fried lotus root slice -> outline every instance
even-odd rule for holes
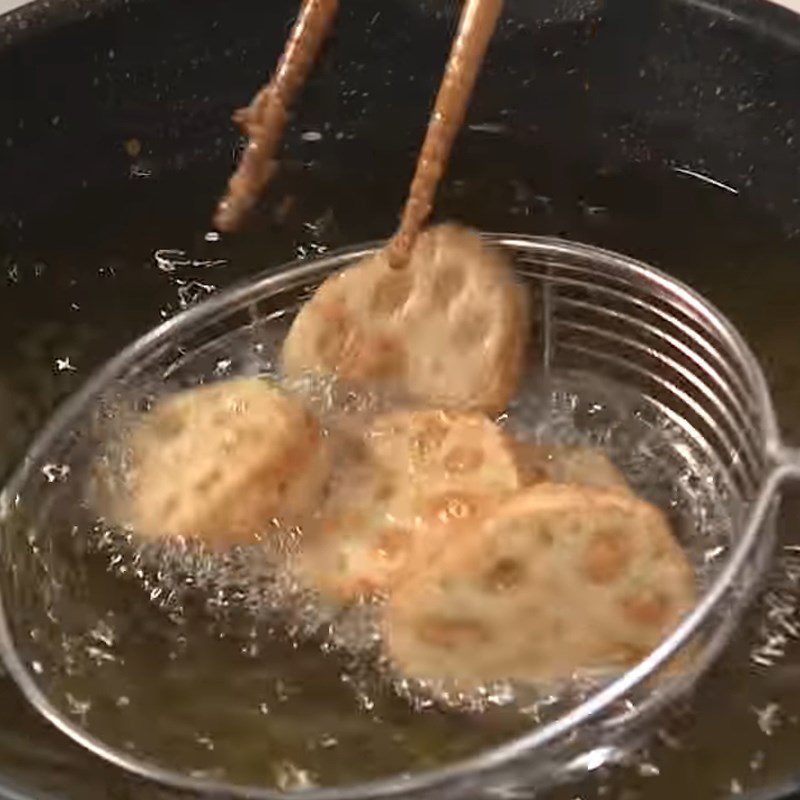
[[[518,493],[459,539],[458,545],[441,550],[438,558],[409,565],[384,608],[383,640],[390,659],[399,674],[411,679],[448,685],[458,692],[469,692],[496,681],[543,684],[582,675],[614,673],[634,664],[656,646],[691,608],[696,598],[693,570],[660,511],[635,497],[598,489],[546,484]]]
[[[392,270],[384,250],[327,279],[299,312],[283,346],[283,369],[292,378],[306,372],[328,373],[356,383],[380,382],[430,406],[500,412],[514,393],[518,385],[528,325],[527,302],[522,288],[516,283],[511,267],[502,253],[485,245],[475,232],[450,224],[427,229],[419,238],[405,267]]]
[[[127,439],[130,461],[126,478],[127,490],[116,514],[139,535],[149,538],[174,537],[197,538],[214,548],[255,541],[258,535],[275,528],[274,519],[289,525],[297,523],[319,502],[331,470],[328,444],[316,419],[299,401],[262,379],[238,379],[220,382],[179,393],[161,400],[135,423]]]
[[[632,493],[628,482],[605,453],[598,449],[580,446],[563,446],[515,441],[514,445],[518,466],[523,483],[530,486],[545,482],[609,489],[614,489],[628,494]]]
[[[346,602],[362,596],[388,592],[398,571],[418,548],[434,549],[492,507],[498,500],[521,487],[511,444],[501,429],[481,413],[427,410],[394,412],[378,416],[360,437],[348,437],[340,452],[341,463],[318,519],[304,538],[297,568],[309,583],[333,601]]]

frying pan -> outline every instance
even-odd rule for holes
[[[4,477],[46,415],[99,363],[173,311],[237,279],[293,257],[382,236],[393,228],[456,18],[456,4],[430,0],[352,0],[344,5],[337,31],[301,102],[285,145],[282,171],[245,232],[230,241],[208,237],[210,211],[233,162],[238,136],[228,121],[230,110],[246,102],[275,60],[296,5],[292,0],[171,0],[67,0],[35,3],[0,19],[0,329],[4,346],[0,355],[0,470]],[[567,236],[631,254],[677,274],[705,293],[734,319],[765,361],[788,437],[800,433],[796,310],[800,248],[800,21],[786,10],[756,1],[508,0],[504,22],[494,42],[440,199],[438,215],[459,217],[483,229]],[[0,775],[7,775],[11,796],[166,796],[95,761],[58,737],[25,707],[10,681],[2,679],[0,721],[12,734],[0,735]],[[711,676],[708,694],[728,685]],[[670,774],[673,797],[679,788],[676,767]],[[709,787],[722,773],[694,781]],[[794,533],[787,513],[783,535]],[[783,780],[799,766],[788,761]],[[176,270],[163,272],[166,257]]]

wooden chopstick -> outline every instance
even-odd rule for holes
[[[226,195],[219,201],[214,218],[214,224],[220,231],[229,232],[236,230],[254,205],[277,169],[276,154],[288,120],[290,106],[303,85],[330,29],[338,9],[338,0],[305,0],[292,29],[275,72],[269,83],[258,92],[248,107],[237,111],[233,117],[248,137],[248,142],[236,170],[229,181]]]
[[[402,267],[407,261],[420,230],[430,214],[438,185],[446,167],[456,135],[463,123],[474,86],[490,41],[502,10],[503,0],[466,0],[460,19],[458,31],[451,50],[422,147],[420,151],[415,172],[398,229],[387,247],[389,262],[393,267]]]

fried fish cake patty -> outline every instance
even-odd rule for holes
[[[519,470],[525,485],[534,485],[545,482],[613,489],[631,494],[631,490],[628,482],[603,451],[595,448],[583,446],[564,446],[515,441],[514,446]]]
[[[284,371],[292,378],[309,371],[336,375],[350,382],[386,384],[429,406],[500,412],[514,393],[519,380],[528,324],[527,301],[504,254],[484,244],[475,232],[452,224],[430,228],[419,237],[407,266],[392,270],[383,251],[327,279],[299,312],[284,343],[282,358]]]
[[[343,601],[388,590],[395,574],[419,545],[418,536],[432,537],[430,521],[435,521],[439,539],[485,512],[494,502],[521,487],[512,448],[503,431],[481,413],[439,410],[397,411],[378,416],[360,437],[348,436],[341,454],[342,462],[314,527],[306,533],[298,563],[299,570],[312,585],[331,598]]]
[[[620,670],[640,660],[670,632],[695,602],[695,587],[692,567],[661,512],[645,502],[617,491],[543,483],[514,496],[460,537],[457,546],[441,549],[436,557],[409,563],[386,604],[382,623],[385,649],[398,672],[412,679],[446,682],[465,692],[496,681],[550,682],[580,674]]]
[[[274,519],[293,525],[318,504],[330,472],[330,456],[327,441],[317,420],[300,401],[266,381],[254,378],[222,381],[165,397],[133,424],[126,441],[129,457],[125,492],[117,506],[117,515],[139,535],[150,538],[173,537],[197,538],[216,548],[252,541],[270,528]]]

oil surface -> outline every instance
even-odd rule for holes
[[[330,610],[294,579],[279,554],[303,542],[301,530],[285,538],[280,530],[268,531],[261,543],[216,554],[180,542],[146,543],[97,519],[98,507],[82,503],[96,462],[84,424],[66,427],[34,470],[11,519],[24,523],[19,535],[7,537],[5,560],[13,560],[15,573],[8,601],[20,651],[51,701],[102,741],[145,760],[191,775],[284,789],[354,783],[442,766],[518,735],[567,710],[592,688],[589,682],[536,686],[490,685],[444,709],[435,684],[422,690],[392,675],[380,658],[378,608],[366,605]],[[651,411],[639,396],[589,376],[567,373],[537,378],[534,370],[501,420],[522,441],[602,447],[639,492],[666,510],[702,585],[717,568],[737,532],[713,465],[673,423]],[[179,385],[215,377],[221,364],[249,373],[275,361],[285,322],[279,318],[272,329],[264,322],[232,331],[171,363],[169,380]],[[114,403],[103,408],[100,438],[122,436],[146,386],[160,391],[161,361],[113,390]],[[343,412],[342,401],[363,409],[388,403],[376,396],[355,396],[325,385],[304,387],[323,423]]]
[[[198,226],[219,183],[219,172],[198,170],[152,182],[140,175],[111,203],[107,194],[86,198],[58,216],[29,225],[24,239],[7,254],[5,283],[0,294],[0,336],[11,345],[3,351],[0,411],[7,436],[2,449],[4,471],[18,457],[25,442],[59,399],[75,388],[91,369],[133,338],[165,317],[239,278],[292,258],[386,234],[391,228],[391,216],[376,214],[366,186],[339,209],[314,202],[345,175],[297,169],[277,192],[254,231],[232,244],[216,241]],[[733,318],[764,359],[787,433],[799,434],[800,359],[797,350],[798,245],[784,239],[779,228],[736,196],[680,172],[597,173],[560,165],[521,176],[514,158],[486,184],[459,180],[460,165],[470,163],[468,144],[441,199],[440,217],[454,216],[482,228],[558,234],[628,252],[679,275],[709,296]],[[682,789],[688,796],[713,797],[790,773],[800,742],[797,691],[800,656],[798,639],[796,528],[783,524],[783,553],[770,583],[713,674],[700,685],[694,702],[647,752],[611,775],[601,774],[564,796],[674,797]],[[8,682],[0,698],[0,718],[14,721],[14,728],[0,736],[0,761],[10,774],[39,787],[61,786],[69,773],[84,796],[119,784],[120,777],[62,741],[22,705],[15,688]],[[126,660],[155,657],[167,664],[170,652],[202,644],[208,665],[216,658],[242,666],[235,672],[264,687],[263,700],[252,708],[254,727],[263,732],[262,716],[278,715],[282,739],[296,736],[310,754],[307,734],[292,729],[293,687],[271,681],[262,661],[239,640],[225,637],[200,614],[197,624],[201,637],[191,641],[165,640],[160,654],[125,652]],[[322,727],[317,751],[338,747],[330,741],[353,737],[366,756],[374,743],[347,725],[353,691],[339,680],[340,670],[334,669],[318,686],[330,710],[332,734]],[[401,771],[409,756],[420,766],[449,739],[454,723],[433,711],[424,726],[434,741],[404,739],[390,754]],[[459,742],[472,745],[505,738],[517,725],[501,713],[495,718],[458,722]],[[405,707],[389,696],[369,699],[388,737],[406,733]],[[188,770],[214,769],[215,737],[200,733],[180,755]],[[121,615],[141,597],[141,585],[109,576],[109,611]],[[164,677],[165,700],[174,708],[191,710],[193,699],[178,692],[181,659]],[[293,762],[272,777],[288,787],[312,778]],[[114,691],[92,710],[113,720],[121,694]],[[99,628],[91,645],[99,662],[104,664],[109,629]],[[238,719],[231,734],[257,749],[267,747],[260,732],[256,743]],[[302,676],[307,651],[283,642]],[[79,686],[72,687],[76,716],[87,713]],[[210,709],[220,676],[211,669],[207,675]],[[253,749],[241,747],[242,775],[252,768]],[[216,707],[213,722],[225,731],[225,709]],[[129,709],[149,708],[128,694]],[[790,496],[786,521],[798,505]],[[152,704],[141,723],[151,724]]]

